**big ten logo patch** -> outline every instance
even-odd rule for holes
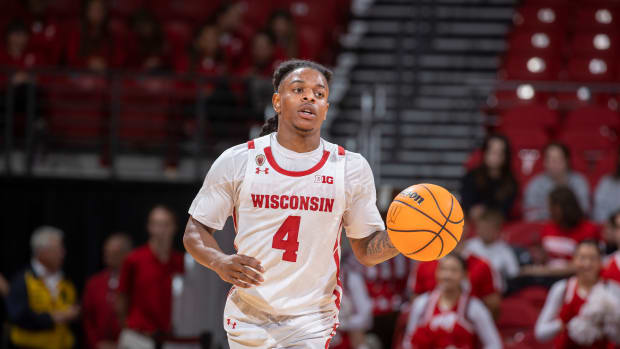
[[[314,183],[331,184],[335,183],[334,182],[334,180],[332,176],[329,176],[315,175],[315,178]]]
[[[421,205],[423,203],[424,199],[423,197],[416,192],[410,191],[405,191],[400,194],[400,195],[404,197],[408,197],[413,199],[418,205]]]

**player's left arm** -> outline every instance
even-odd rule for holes
[[[382,230],[383,231],[378,231],[364,238],[359,239],[349,238],[352,249],[359,262],[366,266],[373,266],[394,257],[400,253],[392,244],[386,231]]]

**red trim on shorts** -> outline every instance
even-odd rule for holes
[[[345,154],[345,150],[342,146],[338,146],[338,155],[344,156]]]
[[[247,142],[248,149],[255,149],[255,147],[254,140],[251,140]]]
[[[264,152],[268,162],[273,169],[282,174],[288,176],[295,177],[299,177],[309,175],[317,171],[322,168],[329,158],[330,152],[324,151],[323,155],[320,161],[316,165],[309,169],[305,171],[289,171],[281,168],[276,162],[271,151],[271,147],[265,147]]]
[[[233,221],[235,232],[236,233],[238,233],[237,218],[236,209],[234,206],[233,210],[233,214],[232,215]]]
[[[340,223],[336,242],[334,248],[334,254],[333,252],[334,259],[337,269],[337,273],[336,277],[337,283],[337,287],[338,285],[342,291],[343,289],[342,282],[340,278],[340,257],[338,252],[339,250],[340,237],[342,228],[342,222],[343,224],[342,218]],[[333,292],[336,297],[335,302],[337,309],[340,310],[341,294],[336,287]]]
[[[336,322],[333,327],[332,330],[332,331],[326,342],[325,347],[325,349],[328,349],[330,344],[331,340],[335,334],[339,324]]]

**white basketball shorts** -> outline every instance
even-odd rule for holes
[[[242,300],[233,289],[229,296],[225,306],[223,322],[228,338],[230,349],[257,348],[325,349],[335,332],[338,325],[338,315],[336,311],[327,311],[298,316],[277,316],[258,310]]]

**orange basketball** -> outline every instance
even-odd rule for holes
[[[452,251],[461,238],[464,222],[464,215],[460,204],[452,194],[442,187],[434,184],[416,184],[404,190],[396,196],[389,208],[386,221],[388,234],[394,246],[404,255],[410,258],[421,261],[428,261],[441,258]]]

